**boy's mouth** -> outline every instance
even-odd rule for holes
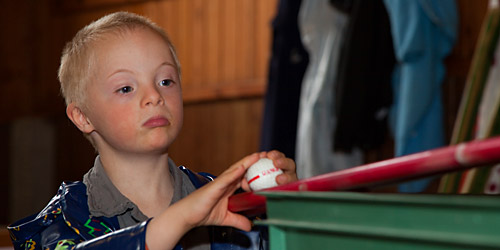
[[[170,125],[170,123],[168,119],[162,116],[155,116],[146,121],[143,125],[145,127],[151,128],[158,127],[166,126]]]

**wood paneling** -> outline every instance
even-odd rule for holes
[[[0,93],[0,122],[4,122],[27,115],[43,115],[51,111],[56,105],[60,104],[61,99],[57,97],[59,88],[56,77],[57,62],[53,58],[59,58],[59,54],[53,54],[52,32],[55,32],[51,28],[57,29],[57,26],[51,27],[48,15],[48,8],[44,1],[22,1],[18,2],[1,1],[0,6],[2,13],[0,17],[0,59],[0,74],[2,91]]]
[[[9,168],[10,164],[10,147],[2,147],[2,150],[0,150],[0,159],[2,159],[2,163],[0,165],[0,203],[2,204],[0,207],[0,226],[7,223],[8,219],[9,211],[9,207],[6,202],[10,199],[9,186],[10,182],[9,180],[10,172]],[[10,131],[10,127],[6,124],[0,124],[0,140],[4,144],[8,144]],[[0,244],[2,241],[0,238]]]
[[[192,102],[262,96],[265,90],[267,67],[271,39],[270,21],[275,13],[276,0],[167,0],[161,1],[115,0],[98,1],[90,0],[54,0],[16,3],[2,2],[4,13],[0,16],[2,36],[10,39],[0,39],[0,53],[2,57],[0,72],[4,91],[0,92],[0,121],[7,121],[29,115],[57,114],[65,109],[59,94],[59,85],[57,79],[57,70],[61,51],[64,45],[83,26],[108,13],[123,10],[146,15],[163,27],[170,35],[177,49],[182,66],[183,87],[184,101]]]
[[[182,67],[183,93],[185,102],[193,102],[254,96],[262,96],[265,90],[266,66],[268,62],[271,36],[270,23],[275,11],[276,1],[260,0],[244,0],[240,1],[228,0],[179,0],[157,1],[123,1],[128,4],[113,4],[116,0],[110,0],[100,5],[92,1],[83,1],[79,4],[74,2],[62,9],[70,8],[72,10],[80,6],[82,11],[74,11],[69,14],[58,14],[55,19],[64,24],[63,31],[63,40],[69,40],[76,31],[91,21],[107,13],[122,10],[133,12],[147,16],[164,28],[170,36],[177,50]]]
[[[0,247],[8,246],[12,246],[11,240],[10,239],[10,235],[6,228],[5,227],[1,227],[3,228],[0,228]]]
[[[58,131],[56,142],[57,146],[56,165],[57,170],[55,174],[53,186],[54,190],[64,181],[79,181],[83,179],[83,175],[93,166],[94,160],[96,153],[90,143],[65,115],[60,115],[51,119],[54,121],[56,131]]]
[[[171,156],[178,165],[183,165],[195,171],[200,171],[218,174],[243,157],[258,150],[260,134],[262,106],[262,98],[247,98],[249,99],[227,100],[192,104],[185,106],[185,118],[183,128],[178,138],[174,143],[169,151]]]

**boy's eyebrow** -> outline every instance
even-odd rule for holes
[[[158,68],[162,67],[163,66],[170,66],[174,68],[175,69],[177,68],[176,65],[167,61],[165,62],[164,62],[161,64],[160,64]]]
[[[133,73],[133,71],[126,69],[119,69],[113,72],[109,75],[107,77],[108,79],[114,75],[118,73],[124,72],[129,73]]]
[[[107,78],[109,78],[114,75],[118,73],[124,72],[127,73],[133,73],[133,71],[132,70],[124,69],[119,69],[113,72],[109,75],[108,76]],[[164,62],[160,64],[157,69],[161,68],[163,66],[169,66],[174,68],[175,70],[176,66],[176,65],[172,63],[168,62]]]

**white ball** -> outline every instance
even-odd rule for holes
[[[248,169],[245,175],[246,180],[248,181],[249,185],[252,190],[258,190],[273,187],[278,185],[276,181],[276,177],[284,172],[282,170],[274,166],[272,160],[266,158],[262,158],[251,166]]]

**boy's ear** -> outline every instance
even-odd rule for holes
[[[92,124],[88,118],[79,107],[77,107],[74,103],[70,103],[67,107],[66,109],[66,113],[69,119],[77,126],[79,130],[86,134],[90,134],[94,129],[93,125]]]

